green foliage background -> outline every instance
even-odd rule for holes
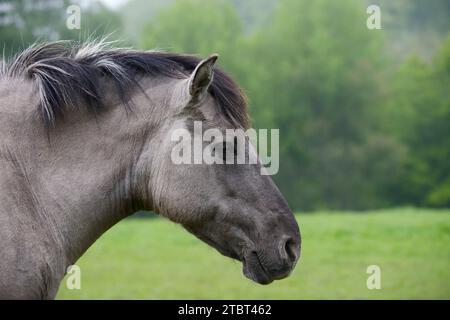
[[[449,95],[450,75],[450,4],[447,0],[424,1],[418,0],[370,1],[381,6],[382,30],[369,30],[366,26],[368,1],[350,0],[341,1],[321,0],[258,0],[246,1],[224,0],[131,0],[118,10],[112,11],[100,3],[93,1],[82,6],[82,30],[68,30],[65,26],[66,6],[77,1],[54,1],[0,0],[0,38],[7,57],[36,40],[81,39],[109,34],[111,39],[121,39],[123,44],[148,49],[155,48],[204,56],[217,51],[220,55],[220,65],[234,76],[249,97],[251,117],[255,128],[280,128],[280,171],[274,178],[293,208],[299,210],[340,209],[363,209],[407,205],[439,207],[450,207],[450,99]]]

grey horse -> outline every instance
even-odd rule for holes
[[[217,55],[201,60],[191,55],[114,48],[102,42],[78,44],[64,41],[34,45],[2,64],[0,76],[0,299],[53,299],[68,268],[107,230],[124,218],[139,210],[152,210],[178,224],[225,255],[242,262],[244,275],[262,285],[287,277],[293,269],[300,255],[300,234],[298,225],[285,200],[269,176],[260,174],[261,163],[240,165],[172,164],[171,151],[174,145],[170,133],[177,128],[192,130],[192,121],[201,121],[205,128],[249,128],[249,122],[245,96],[232,79],[216,65]]]

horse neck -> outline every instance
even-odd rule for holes
[[[152,209],[152,201],[147,188],[149,183],[144,179],[146,167],[138,164],[144,162],[150,167],[152,155],[146,152],[143,160],[143,151],[151,149],[152,136],[161,118],[155,111],[158,107],[158,99],[153,99],[154,107],[149,115],[148,99],[139,94],[134,98],[135,104],[132,113],[127,114],[125,107],[119,103],[113,103],[113,99],[109,99],[107,110],[100,113],[95,117],[91,114],[78,110],[66,113],[63,121],[56,121],[55,126],[47,129],[36,119],[30,124],[30,116],[23,120],[22,125],[10,130],[16,132],[13,137],[21,137],[22,143],[18,143],[9,150],[24,178],[24,186],[32,196],[35,212],[23,213],[33,219],[40,217],[38,223],[43,226],[51,241],[44,241],[51,246],[56,246],[63,257],[57,259],[66,266],[75,262],[99,236],[123,218],[141,209]],[[145,94],[152,96],[153,92],[150,88]]]

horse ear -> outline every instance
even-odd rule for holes
[[[218,58],[218,54],[213,54],[206,59],[202,60],[197,66],[191,75],[189,81],[189,92],[192,98],[197,100],[202,98],[204,94],[207,90],[213,79],[213,67]]]

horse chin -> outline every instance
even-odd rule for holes
[[[270,284],[273,280],[267,273],[262,265],[256,252],[251,252],[243,258],[243,273],[246,277],[255,282],[259,284],[265,285]]]

